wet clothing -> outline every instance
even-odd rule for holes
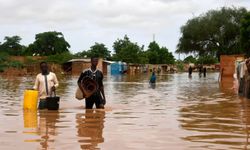
[[[156,83],[156,75],[154,74],[152,74],[150,78],[150,81],[148,82],[152,83]]]
[[[51,89],[54,85],[57,88],[59,85],[59,83],[55,74],[56,73],[50,72],[49,71],[48,75],[44,75],[41,73],[36,76],[35,85],[34,84],[33,89],[38,90],[39,92],[39,98],[42,99],[46,99],[50,94],[51,96]],[[47,83],[46,81],[47,79]]]
[[[202,67],[199,67],[199,75],[201,78],[202,74]]]
[[[45,99],[40,99],[38,109],[41,109],[39,110],[43,109],[47,109],[47,100]]]
[[[192,74],[192,70],[193,71],[192,67],[189,67],[189,76],[193,75]]]
[[[205,78],[206,76],[206,74],[207,70],[205,66],[203,69],[203,74]]]
[[[90,69],[86,69],[88,70],[84,70],[81,74],[78,80],[78,83],[82,83],[81,82],[83,78],[88,76],[89,77],[96,81],[97,85],[97,90],[94,94],[87,98],[86,97],[85,103],[86,109],[92,109],[94,104],[95,104],[96,108],[100,108],[106,103],[101,92],[101,88],[103,88],[103,74],[100,70],[96,69],[97,70],[93,71]]]
[[[245,74],[246,76],[247,68],[245,62],[242,62],[238,64],[237,69],[237,77],[239,82],[239,86],[238,93],[240,96],[245,96],[245,87],[246,79]]]
[[[50,72],[46,75],[44,75],[41,73],[36,76],[35,84],[32,88],[39,91],[39,100],[40,98],[38,109],[47,109],[47,102],[46,98],[50,96],[52,94],[52,90],[51,90],[53,86],[58,87],[59,85],[59,83],[56,76],[53,72]]]

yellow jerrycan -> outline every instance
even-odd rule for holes
[[[38,91],[34,90],[25,90],[24,94],[23,109],[33,110],[37,110],[38,94],[39,96]]]
[[[23,110],[23,115],[24,127],[27,128],[36,128],[38,123],[37,115],[37,111],[35,110]]]

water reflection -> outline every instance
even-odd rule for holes
[[[40,142],[41,148],[42,149],[46,150],[48,149],[52,149],[56,147],[52,147],[52,143],[54,142],[55,135],[56,137],[58,134],[56,126],[56,124],[58,121],[60,117],[59,116],[59,112],[57,111],[40,111],[39,114],[39,125],[37,129],[37,134],[41,136]]]
[[[98,146],[99,143],[103,143],[104,141],[103,133],[104,125],[105,111],[97,110],[85,110],[85,113],[80,113],[76,114],[76,120],[77,126],[76,126],[79,139],[78,141],[80,144],[81,149],[99,149]]]
[[[0,141],[1,139],[0,149],[16,149],[16,145],[21,145],[23,149],[114,149],[125,149],[134,150],[141,149],[145,150],[160,149],[185,149],[189,150],[198,149],[249,149],[250,107],[250,101],[239,97],[235,93],[232,88],[233,86],[232,81],[218,83],[218,74],[214,73],[208,74],[206,78],[199,78],[198,74],[194,73],[191,80],[186,73],[182,74],[160,75],[157,76],[157,89],[150,88],[148,81],[150,75],[120,76],[106,76],[104,83],[107,100],[107,108],[112,108],[107,112],[96,110],[86,110],[82,108],[83,101],[74,100],[74,95],[76,87],[77,77],[62,77],[60,80],[61,85],[58,90],[61,100],[60,105],[61,107],[60,112],[49,111],[29,112],[23,112],[22,107],[23,91],[33,85],[34,77],[28,77],[8,79],[0,77],[0,90],[4,92],[0,96]]]
[[[243,99],[239,100],[237,95],[233,94],[234,93],[232,88],[233,86],[231,80],[224,80],[220,85],[220,90],[224,93],[217,93],[214,91],[206,93],[204,92],[204,88],[197,90],[193,97],[186,99],[182,99],[189,102],[189,104],[185,103],[180,109],[180,116],[179,120],[182,128],[188,131],[192,131],[190,135],[182,137],[185,140],[193,142],[198,142],[202,143],[202,148],[209,148],[214,149],[219,146],[220,147],[228,147],[225,149],[236,149],[244,145],[244,148],[247,149],[249,136],[248,131],[249,120],[250,116],[249,109],[249,101]],[[241,140],[245,138],[247,140]]]
[[[38,121],[37,112],[38,111],[35,111],[23,110],[23,114],[24,128],[37,128]]]
[[[156,87],[156,83],[149,83],[150,87],[150,88],[155,89]]]

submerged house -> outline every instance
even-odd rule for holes
[[[132,74],[143,73],[145,69],[145,65],[139,64],[129,63],[128,66],[128,74]]]
[[[146,64],[145,67],[146,65],[146,69],[148,73],[152,72],[154,70],[158,73],[163,73],[161,74],[169,73],[173,73],[177,71],[177,68],[176,70],[175,65],[169,64]]]

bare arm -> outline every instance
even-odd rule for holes
[[[59,85],[59,83],[56,75],[54,73],[54,86],[57,88]]]

